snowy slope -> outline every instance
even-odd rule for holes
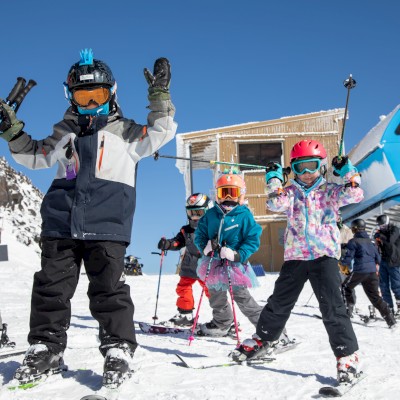
[[[187,369],[181,366],[174,353],[189,356],[224,356],[235,347],[235,340],[224,338],[196,338],[189,348],[187,339],[171,336],[146,335],[137,330],[137,338],[140,345],[135,355],[140,368],[131,381],[124,386],[120,399],[200,400],[269,399],[313,399],[322,385],[331,384],[335,373],[335,359],[330,349],[322,321],[311,316],[318,311],[314,297],[309,301],[308,308],[304,306],[311,297],[311,288],[307,284],[287,325],[289,335],[294,336],[302,342],[296,349],[280,355],[274,363],[253,367],[239,366],[198,370]],[[97,325],[88,312],[87,277],[83,273],[72,303],[73,308],[68,347],[64,358],[70,369],[63,378],[55,376],[37,387],[26,391],[11,392],[6,386],[23,357],[18,356],[0,361],[0,400],[76,400],[100,388],[102,369],[102,358],[97,348]],[[383,321],[369,326],[354,324],[360,346],[360,358],[369,377],[352,390],[350,399],[398,399],[400,390],[400,361],[399,331],[388,330]],[[0,304],[3,320],[9,324],[9,336],[20,346],[26,345],[26,336],[28,331],[30,296],[33,273],[39,268],[40,262],[36,252],[13,239],[5,232],[3,242],[9,245],[9,262],[0,263]],[[136,308],[135,319],[149,321],[154,314],[158,276],[127,277]],[[164,275],[161,280],[158,314],[160,320],[170,318],[175,312],[175,286],[178,280],[177,275]],[[265,301],[272,290],[277,274],[270,274],[260,279],[261,287],[252,292],[260,303]],[[241,338],[250,336],[254,329],[244,317],[238,312],[242,329]],[[203,301],[200,319],[203,323],[210,319],[211,312],[207,301]],[[358,307],[366,311],[368,303],[362,291],[357,290]],[[200,288],[195,285],[195,299],[199,300]]]

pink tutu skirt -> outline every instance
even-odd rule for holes
[[[233,289],[250,288],[258,287],[259,283],[253,269],[249,263],[245,264],[238,262],[234,262],[226,260],[222,260],[219,258],[212,258],[205,256],[198,260],[197,274],[199,278],[204,281],[206,280],[206,286],[210,289],[221,291],[229,290],[229,273],[232,286]],[[209,267],[209,273],[207,273]]]

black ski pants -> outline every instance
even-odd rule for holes
[[[261,313],[256,332],[262,340],[273,341],[278,339],[304,286],[305,282],[309,280],[318,302],[325,328],[328,334],[332,350],[336,357],[348,356],[358,350],[358,343],[341,294],[341,281],[339,273],[338,263],[336,259],[325,256],[314,260],[304,261],[293,260],[284,262],[278,278],[275,283],[274,290],[267,303]]]
[[[379,279],[376,273],[377,272],[365,273],[352,272],[343,283],[342,288],[343,295],[346,303],[351,306],[355,306],[356,300],[354,295],[354,291],[355,287],[361,284],[363,288],[366,295],[371,303],[380,313],[383,318],[391,313],[389,305],[384,301],[380,295],[379,290]]]
[[[71,300],[75,292],[79,279],[82,261],[89,280],[88,292],[90,312],[100,325],[100,350],[104,356],[108,347],[118,346],[118,344],[127,343],[133,352],[137,346],[133,319],[134,307],[130,294],[130,288],[125,282],[123,272],[126,242],[104,241],[88,241],[68,239],[50,238],[42,238],[41,270],[34,274],[31,304],[30,329],[28,340],[29,344],[45,343],[53,353],[64,352],[67,344],[67,331],[70,325],[71,313]]]

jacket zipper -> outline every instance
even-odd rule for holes
[[[102,163],[102,162],[104,151],[105,136],[103,133],[102,139],[99,150],[100,150],[99,158],[98,169],[100,171]]]

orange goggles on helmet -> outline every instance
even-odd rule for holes
[[[81,107],[87,107],[92,102],[93,102],[100,106],[106,103],[110,100],[111,96],[111,92],[109,88],[101,87],[97,87],[92,89],[77,89],[72,92],[72,99],[75,104]]]
[[[217,198],[220,199],[225,199],[229,197],[233,199],[238,198],[241,196],[241,188],[234,186],[225,186],[221,187],[217,187]]]

